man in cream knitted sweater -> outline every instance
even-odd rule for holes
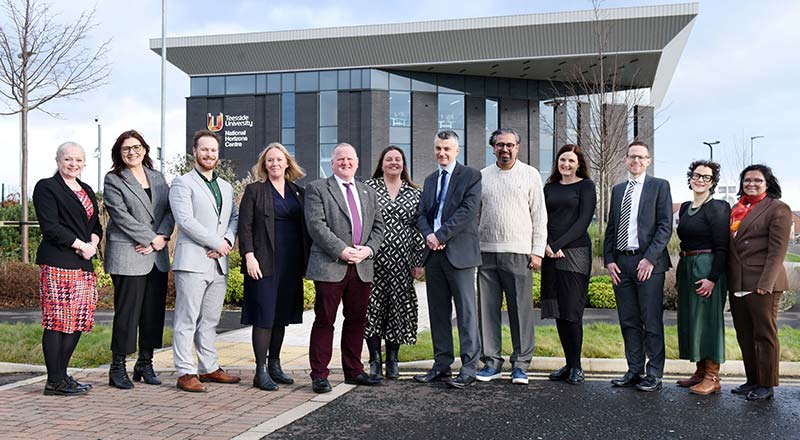
[[[478,272],[478,291],[483,352],[481,359],[485,367],[477,373],[476,380],[489,381],[501,377],[501,368],[504,361],[501,352],[501,308],[504,291],[506,297],[513,349],[510,359],[512,366],[512,382],[516,384],[528,384],[528,379],[526,371],[532,359],[534,346],[532,279],[531,270],[539,269],[547,242],[547,216],[540,173],[535,168],[517,160],[520,138],[514,129],[504,128],[495,131],[489,139],[498,162],[481,170],[482,180],[481,210],[479,228],[482,263]]]

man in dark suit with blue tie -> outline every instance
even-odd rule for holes
[[[476,268],[481,264],[478,229],[481,192],[481,174],[478,170],[461,165],[456,160],[460,149],[458,135],[450,129],[437,133],[434,143],[434,152],[439,165],[438,169],[425,179],[419,207],[418,226],[426,240],[427,247],[423,260],[425,266],[427,295],[434,354],[434,367],[426,373],[413,377],[416,381],[426,383],[450,378],[454,353],[451,320],[451,313],[453,302],[456,309],[462,366],[458,377],[447,382],[453,388],[463,388],[474,382],[480,353],[480,348],[475,285]]]
[[[604,244],[604,261],[612,280],[616,298],[619,320],[624,341],[628,370],[622,378],[612,380],[613,385],[619,387],[634,387],[641,391],[660,391],[665,359],[663,316],[663,291],[665,272],[670,269],[671,263],[667,248],[672,232],[672,203],[669,183],[665,180],[647,176],[646,171],[651,162],[649,147],[643,142],[635,141],[628,146],[625,158],[625,164],[628,171],[628,180],[612,187],[611,202]],[[645,353],[648,359],[645,372]]]

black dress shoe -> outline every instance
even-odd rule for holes
[[[772,399],[774,394],[772,387],[764,387],[758,386],[746,395],[746,400],[751,401],[762,401]]]
[[[447,382],[447,385],[453,388],[459,389],[463,389],[472,384],[475,380],[475,376],[466,376],[461,374],[453,379]]]
[[[642,376],[638,373],[628,372],[621,378],[611,380],[612,385],[616,387],[632,387],[638,384],[642,381]]]
[[[567,380],[570,374],[570,368],[566,365],[559,369],[550,373],[549,376],[549,380],[554,381],[563,381]]]
[[[329,382],[326,378],[322,378],[318,379],[313,379],[312,384],[312,390],[316,393],[326,393],[331,392],[332,388]]]
[[[87,393],[89,389],[73,386],[66,378],[56,383],[48,382],[46,384],[43,393],[44,395],[69,396],[82,395]]]
[[[636,389],[640,391],[648,392],[652,392],[661,390],[662,386],[662,380],[654,376],[647,375],[640,383],[636,385]]]
[[[81,383],[76,380],[72,376],[68,376],[66,380],[74,388],[80,388],[84,389],[88,391],[92,389],[94,387],[90,384],[86,383],[87,384]]]
[[[569,371],[569,375],[565,382],[573,385],[577,385],[584,382],[584,373],[581,367],[571,368]]]
[[[429,383],[435,381],[445,380],[451,378],[452,374],[450,370],[445,371],[441,371],[436,369],[432,369],[426,373],[413,376],[415,381],[423,383]]]
[[[382,383],[382,379],[380,378],[373,377],[363,372],[356,377],[350,378],[345,378],[345,384],[355,385],[372,386],[378,385]]]
[[[758,384],[747,382],[732,389],[731,388],[731,393],[739,395],[746,395],[757,388],[758,388]]]

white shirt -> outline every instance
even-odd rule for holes
[[[646,176],[646,172],[635,179],[628,173],[628,182],[626,186],[626,192],[631,180],[635,180],[637,184],[634,187],[632,193],[630,219],[628,227],[628,245],[625,250],[639,250],[638,233],[638,214],[641,195]]]
[[[334,174],[336,180],[340,189],[346,205],[348,208],[348,213],[350,213],[349,207],[349,203],[347,195],[347,188],[344,183],[351,183],[350,189],[356,202],[359,217],[361,221],[362,227],[362,233],[363,231],[363,217],[361,205],[358,188],[355,186],[355,182],[352,178],[349,182],[342,179]],[[352,217],[351,220],[351,232],[353,227]]]
[[[438,196],[441,190],[441,175],[443,170],[447,171],[447,176],[445,179],[444,193],[441,204],[438,207],[436,215],[434,219],[433,228],[435,233],[441,226],[441,219],[444,203],[446,200],[446,196],[456,163],[455,161],[442,168],[440,165],[437,176],[437,187],[435,195]]]

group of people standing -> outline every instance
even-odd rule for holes
[[[422,383],[442,380],[455,389],[502,377],[501,307],[507,305],[513,350],[510,359],[512,384],[526,384],[534,347],[532,270],[542,269],[541,318],[555,318],[566,364],[549,375],[550,380],[581,384],[582,319],[592,267],[592,243],[587,231],[594,217],[597,195],[584,152],[576,144],[560,147],[545,185],[536,169],[519,160],[520,138],[514,129],[495,130],[490,139],[497,162],[479,171],[456,162],[460,147],[457,133],[446,129],[435,136],[433,151],[439,167],[425,179],[421,190],[410,178],[404,150],[391,146],[383,150],[371,178],[362,183],[354,178],[360,164],[356,149],[346,142],[335,145],[331,162],[334,175],[299,186],[304,171],[280,143],[271,143],[260,155],[238,207],[230,184],[216,174],[220,141],[213,131],[197,131],[192,140],[195,167],[168,186],[162,174],[153,169],[149,146],[137,131],[122,132],[112,147],[112,170],[105,177],[104,200],[110,219],[106,228],[105,269],[113,280],[115,310],[109,385],[128,390],[138,381],[158,386],[161,382],[153,367],[153,350],[161,348],[170,257],[167,244],[177,225],[173,269],[176,289],[173,347],[178,389],[190,392],[206,392],[205,382],[236,383],[241,379],[220,368],[214,343],[227,285],[228,259],[238,235],[244,281],[242,324],[251,325],[256,367],[252,386],[269,391],[294,380],[281,369],[280,353],[287,325],[302,322],[304,276],[316,284],[315,315],[309,345],[312,387],[317,394],[332,390],[328,378],[337,308],[344,303],[341,349],[345,383],[371,386],[398,377],[399,345],[416,343],[418,314],[414,280],[425,272],[434,356],[433,368],[413,378]],[[769,167],[754,164],[741,172],[739,203],[733,208],[711,197],[719,179],[719,164],[697,160],[686,176],[695,197],[680,208],[681,259],[678,268],[680,357],[697,362],[695,375],[678,383],[701,395],[719,391],[719,365],[724,362],[724,293],[730,291],[731,308],[747,372],[747,383],[732,390],[754,400],[769,398],[778,382],[777,302],[787,283],[782,264],[788,241],[790,214]],[[644,142],[632,142],[624,155],[629,179],[613,188],[602,256],[614,286],[629,372],[611,384],[646,391],[660,390],[664,365],[663,298],[664,274],[672,265],[666,248],[673,230],[669,182],[647,175],[651,152]],[[93,190],[79,179],[86,158],[81,146],[68,141],[56,150],[57,174],[38,183],[33,197],[43,236],[36,260],[40,267],[44,334],[42,344],[48,372],[45,394],[83,395],[92,387],[69,376],[65,368],[82,332],[91,330],[97,295],[92,260],[103,233]],[[451,315],[455,305],[462,366],[457,377],[451,377],[454,357]],[[138,348],[138,358],[130,378],[124,360]],[[365,371],[360,356],[365,339],[369,352],[369,372]]]

